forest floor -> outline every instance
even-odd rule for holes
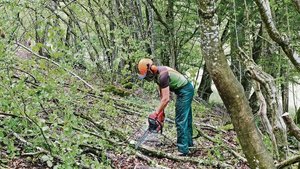
[[[110,150],[106,151],[107,160],[109,159],[111,168],[126,169],[168,168],[180,168],[184,169],[205,168],[249,168],[246,163],[239,145],[237,141],[236,133],[234,131],[226,110],[220,105],[214,105],[206,109],[201,113],[197,113],[197,110],[194,110],[193,124],[194,132],[194,138],[193,140],[195,145],[188,157],[177,156],[176,137],[176,128],[174,122],[171,117],[175,114],[171,112],[167,115],[163,135],[159,134],[150,134],[140,147],[136,150],[134,146],[136,142],[142,135],[145,131],[147,127],[145,116],[141,116],[137,114],[126,115],[116,117],[116,121],[120,121],[115,127],[123,128],[124,121],[128,123],[131,130],[127,136],[127,145],[125,144],[121,145],[121,151]],[[46,164],[40,160],[24,156],[19,156],[8,162],[8,168],[23,169],[31,168],[33,169],[48,168]],[[201,103],[193,103],[197,105]],[[6,153],[1,152],[2,155]]]

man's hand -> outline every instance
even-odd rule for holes
[[[149,115],[148,120],[149,124],[149,128],[151,131],[155,131],[157,132],[161,131],[162,132],[163,125],[165,116],[164,113],[164,111],[158,113],[156,112],[155,112]]]

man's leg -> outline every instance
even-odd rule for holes
[[[177,130],[177,143],[179,152],[186,154],[188,153],[188,147],[193,145],[192,140],[192,114],[191,105],[193,97],[194,91],[193,87],[191,84],[187,84],[183,89],[181,89],[177,95],[176,106],[176,119],[175,119]]]
[[[183,102],[182,101],[183,99],[179,96],[177,97],[176,106],[176,116],[175,120],[177,131],[177,141],[178,151],[184,154],[187,154],[188,152],[188,130],[186,130],[188,127],[188,114],[189,113],[185,112],[185,107]]]
[[[188,146],[191,147],[193,146],[193,142],[192,138],[193,134],[192,123],[192,107],[190,107],[190,109],[188,117],[188,137],[189,135],[188,140]]]

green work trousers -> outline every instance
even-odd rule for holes
[[[176,115],[175,120],[177,131],[177,141],[178,151],[186,155],[189,151],[189,147],[193,146],[192,135],[192,108],[191,106],[193,98],[194,93],[194,89],[191,83],[190,82],[178,90],[175,90],[175,94],[177,95],[176,104]]]

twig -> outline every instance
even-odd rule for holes
[[[36,53],[27,47],[22,44],[18,42],[16,42],[17,45],[25,49],[26,50],[39,58],[46,60],[59,67],[63,69],[67,72],[69,73],[81,81],[90,88],[90,89],[95,90],[92,85],[91,85],[87,82],[84,80],[79,76],[73,72],[63,67],[58,63],[46,57],[40,55]]]
[[[47,147],[50,152],[51,155],[52,153],[52,151],[49,143],[42,129],[37,122],[30,118],[28,114],[26,112],[26,103],[23,97],[21,95],[21,99],[23,103],[23,112],[28,120],[36,125],[39,129],[46,143]]]
[[[138,152],[137,151],[135,155],[139,158],[147,162],[148,165],[155,166],[155,168],[162,169],[168,169],[168,168],[157,164],[156,162],[147,156],[142,154]]]
[[[118,143],[110,139],[106,138],[99,134],[89,131],[81,129],[76,127],[72,127],[73,130],[87,134],[91,135],[106,141],[110,143],[111,144],[115,145],[119,145],[121,144],[116,144]],[[18,116],[13,114],[0,112],[0,115],[7,116],[15,118],[27,119],[28,121],[27,117],[23,116]],[[45,122],[45,124],[49,125],[53,125],[53,123],[49,122]],[[61,127],[65,126],[62,124],[60,124],[58,123],[57,125]]]
[[[20,156],[35,156],[36,155],[46,153],[42,151],[36,151],[38,152],[24,153],[20,154]]]
[[[208,124],[202,123],[193,123],[196,125],[201,127],[201,126],[210,128],[216,131],[217,132],[221,132],[226,133],[226,131],[222,129],[220,129],[214,126]]]
[[[76,116],[81,117],[81,118],[86,120],[90,122],[96,127],[100,130],[103,131],[108,131],[113,135],[117,136],[118,138],[122,140],[126,140],[126,137],[122,134],[116,130],[107,130],[104,126],[100,124],[95,122],[92,118],[87,116],[80,113],[72,113]]]
[[[300,162],[300,155],[296,155],[298,156],[295,156],[289,159],[283,161],[277,164],[276,167],[278,169],[280,169],[293,164],[299,162]]]
[[[48,151],[40,147],[36,146],[35,146],[31,143],[27,141],[18,134],[11,130],[10,130],[15,137],[20,141],[26,145],[32,147],[33,147],[40,152],[43,153],[47,154],[55,158],[58,162],[63,163],[63,161],[60,156],[52,154]],[[90,167],[84,165],[78,162],[75,162],[75,166],[76,165],[82,168],[86,169],[90,169]]]
[[[222,162],[217,162],[209,160],[202,159],[191,157],[185,157],[175,156],[174,154],[166,153],[163,152],[158,150],[154,150],[147,146],[143,145],[140,145],[138,149],[139,151],[148,156],[153,156],[159,158],[165,158],[169,159],[173,161],[182,162],[187,162],[209,166],[227,168],[234,168],[230,165]],[[134,148],[135,146],[136,141],[132,140],[129,143],[130,146]]]
[[[247,162],[246,158],[243,157],[238,153],[233,150],[232,149],[232,148],[226,146],[222,146],[226,149],[236,157],[242,161],[245,162]],[[200,134],[205,138],[214,143],[219,144],[218,141],[217,141],[213,138],[207,135],[200,130],[198,128],[197,130],[199,133]],[[226,143],[229,144],[226,140],[222,140]]]

